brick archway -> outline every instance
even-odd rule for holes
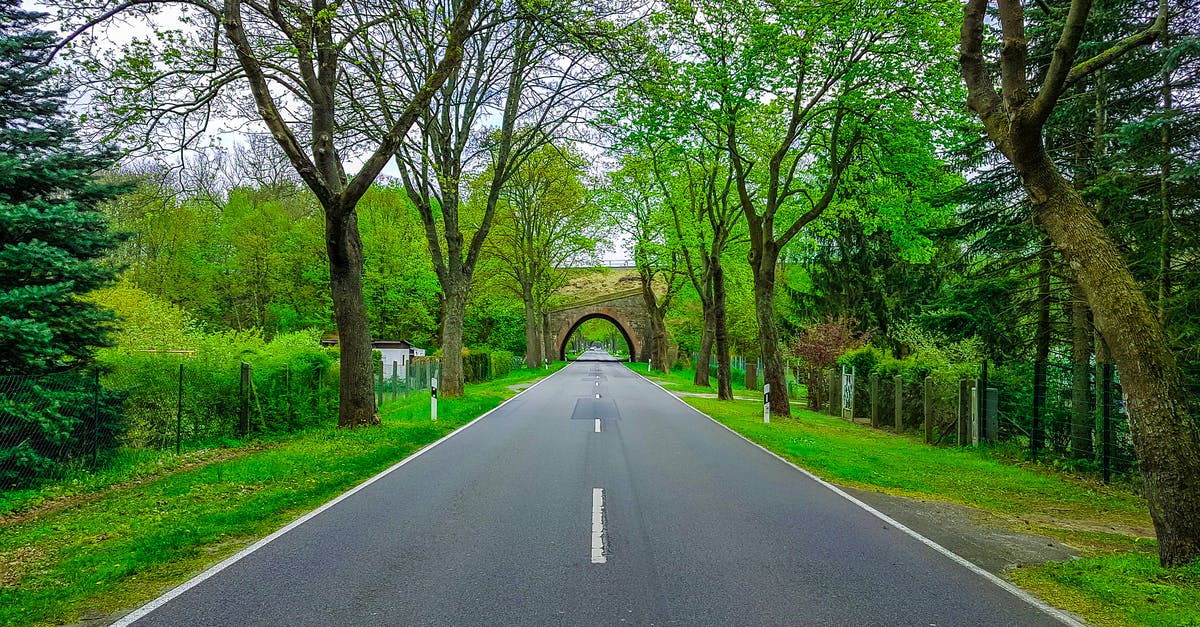
[[[544,320],[545,355],[565,359],[565,351],[568,339],[583,322],[589,319],[600,318],[610,321],[624,337],[630,349],[630,361],[644,361],[646,350],[642,342],[650,336],[650,318],[639,287],[594,298],[589,301],[560,307],[548,312]]]
[[[568,340],[583,323],[592,319],[603,319],[612,323],[623,336],[629,348],[630,354],[630,361],[637,361],[640,345],[636,332],[631,324],[623,319],[621,313],[613,309],[605,307],[590,307],[576,313],[574,322],[563,325],[554,336],[557,340],[556,353],[558,360],[565,361],[565,352]]]

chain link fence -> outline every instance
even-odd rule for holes
[[[118,448],[172,450],[230,443],[252,437],[288,433],[336,420],[340,375],[337,362],[323,352],[303,352],[286,355],[260,355],[254,363],[213,362],[184,353],[127,354],[93,369],[34,376],[0,376],[0,491],[29,488],[67,476],[74,470],[99,468]],[[428,392],[441,370],[439,357],[418,357],[405,364],[379,365],[375,377],[376,402],[379,407],[416,393]],[[464,363],[467,382],[485,381],[506,374],[520,363],[509,352],[473,353]]]
[[[60,478],[74,469],[95,467],[103,463],[120,442],[125,427],[121,417],[122,393],[101,387],[97,371],[79,371],[30,376],[0,376],[0,491],[28,487],[46,479]]]

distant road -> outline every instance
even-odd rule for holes
[[[573,363],[485,418],[145,615],[136,625],[666,625],[1053,625],[1056,619],[908,535],[699,414],[618,363]]]

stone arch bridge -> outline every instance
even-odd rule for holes
[[[624,337],[630,349],[630,361],[645,361],[648,354],[646,343],[651,336],[650,318],[639,287],[595,297],[586,301],[563,306],[547,311],[545,319],[545,354],[564,361],[568,340],[584,321],[597,318],[609,320]]]

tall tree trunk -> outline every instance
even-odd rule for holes
[[[439,396],[449,398],[462,396],[465,382],[462,356],[463,342],[463,327],[468,288],[456,279],[446,286],[442,300],[442,352],[439,381]]]
[[[773,416],[790,417],[790,406],[786,392],[786,383],[783,359],[775,319],[774,301],[775,291],[776,255],[753,251],[755,311],[759,329],[759,338],[763,368],[763,383],[770,385],[771,393],[769,397],[770,411]]]
[[[649,314],[650,330],[650,336],[644,349],[647,358],[651,360],[650,367],[665,373],[669,372],[668,355],[668,341],[664,313],[658,302],[658,298],[653,289],[653,273],[646,271],[639,271],[640,283],[644,303]]]
[[[718,400],[733,400],[731,367],[730,358],[730,346],[726,313],[726,293],[724,271],[718,262],[713,268],[712,277],[713,287],[714,331],[717,359]]]
[[[703,314],[703,326],[700,345],[696,360],[693,383],[699,386],[708,387],[710,378],[709,369],[714,340],[715,312],[711,297],[701,299]]]
[[[541,344],[539,332],[539,318],[532,292],[532,286],[523,284],[522,288],[525,311],[525,330],[526,348],[525,363],[527,367],[532,368],[538,367],[542,363]]]
[[[330,268],[330,282],[333,308],[339,335],[340,386],[339,427],[352,427],[379,424],[380,420],[375,404],[373,351],[362,288],[363,259],[356,214],[353,210],[345,211],[326,211],[325,232]]]
[[[1071,267],[1092,309],[1097,329],[1105,339],[1118,370],[1128,408],[1130,428],[1146,485],[1146,493],[1160,548],[1160,561],[1165,565],[1184,565],[1200,557],[1200,476],[1200,447],[1189,411],[1189,399],[1179,369],[1168,346],[1164,330],[1113,241],[1073,187],[1062,178],[1044,153],[1012,160],[1034,205],[1035,215]]]
[[[1072,397],[1071,420],[1071,457],[1078,459],[1091,459],[1093,455],[1093,433],[1094,421],[1090,406],[1091,400],[1091,387],[1090,368],[1092,348],[1091,341],[1093,333],[1089,320],[1089,312],[1085,297],[1077,284],[1073,282],[1071,286],[1072,360]]]

